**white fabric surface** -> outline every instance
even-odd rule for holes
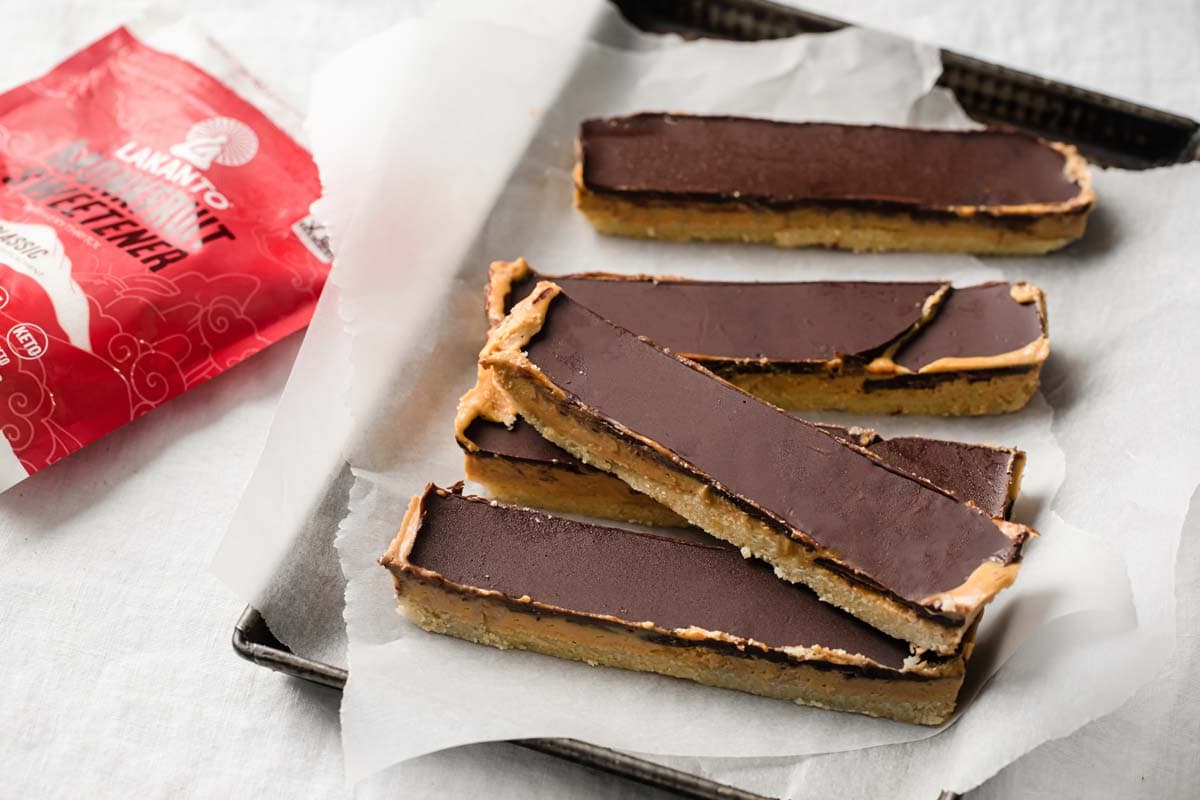
[[[282,678],[236,658],[228,642],[242,603],[206,570],[255,463],[300,340],[292,338],[0,495],[0,791],[0,797],[333,797],[345,793],[341,771],[337,693]],[[313,69],[353,41],[399,19],[412,3],[359,3],[357,13],[328,3],[230,2],[175,2],[158,6],[191,14],[267,83],[302,107]],[[5,88],[29,79],[121,23],[141,15],[148,2],[98,2],[2,2],[0,82]]]
[[[297,343],[294,338],[0,496],[0,793],[2,797],[135,796],[329,797],[349,794],[342,784],[336,695],[285,679],[235,659],[227,641],[241,604],[205,570],[257,458]],[[1110,0],[963,5],[943,0],[865,0],[852,4],[815,0],[806,6],[1199,117],[1195,76],[1200,73],[1200,5],[1182,0],[1138,7]],[[1200,590],[1200,520],[1195,501],[1181,549],[1178,594],[1181,643],[1169,670],[1118,712],[1024,757],[970,795],[974,798],[1077,796],[1185,797],[1200,783],[1200,659],[1195,636]],[[159,5],[193,14],[269,85],[302,100],[314,67],[347,45],[409,13],[418,3],[177,0]],[[642,788],[507,745],[486,745],[437,754],[400,766],[360,790],[361,796],[652,797]],[[0,86],[24,81],[144,8],[145,2],[114,0],[103,3],[0,0],[4,28]],[[1193,432],[1181,432],[1181,443],[1195,441]]]

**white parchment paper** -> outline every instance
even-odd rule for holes
[[[331,202],[337,202],[339,186],[352,186],[359,213],[340,239],[342,310],[351,331],[353,372],[349,411],[362,424],[349,456],[358,476],[338,543],[348,584],[346,609],[352,677],[342,711],[350,777],[360,777],[400,759],[471,741],[534,736],[568,736],[635,750],[705,756],[787,756],[867,747],[925,738],[927,729],[792,706],[652,676],[597,669],[529,654],[496,651],[420,632],[395,614],[388,575],[374,562],[393,534],[405,503],[428,479],[448,483],[461,476],[461,456],[450,434],[453,404],[474,378],[473,359],[481,341],[480,289],[487,260],[524,254],[545,272],[591,269],[753,278],[952,278],[961,284],[1000,276],[996,268],[965,257],[860,256],[736,247],[665,246],[597,237],[570,208],[571,143],[580,118],[650,108],[753,113],[781,118],[909,123],[942,121],[925,98],[940,67],[931,50],[876,34],[856,32],[751,46],[709,42],[630,53],[579,43],[568,46],[499,27],[425,22],[394,30],[350,55],[359,63],[396,74],[427,74],[439,52],[472,52],[486,69],[464,65],[437,82],[390,88],[395,116],[386,137],[391,151],[408,155],[379,163],[374,192],[363,197],[357,176],[341,185],[337,165],[324,172]],[[992,420],[867,420],[887,433],[911,432],[1022,445],[1031,455],[1021,514],[1046,534],[1031,550],[1020,584],[990,611],[966,700],[1018,647],[1052,621],[1087,613],[1103,621],[1096,628],[1108,634],[1130,624],[1124,571],[1115,552],[1059,519],[1048,507],[1063,475],[1064,459],[1051,432],[1051,409],[1040,399],[1022,415]],[[1135,676],[1115,662],[1075,724],[1123,698],[1122,690]],[[1005,710],[967,701],[967,714],[994,728]],[[993,771],[1008,760],[999,746],[979,754]],[[1022,718],[1012,720],[1024,747],[1031,743]],[[334,64],[328,86],[345,85]],[[418,116],[422,125],[396,124]],[[1072,571],[1083,560],[1093,568]]]
[[[921,255],[869,256],[737,246],[681,246],[601,238],[569,207],[572,140],[580,118],[650,109],[749,113],[779,118],[961,125],[962,116],[931,86],[940,68],[934,50],[862,30],[751,45],[710,42],[612,49],[589,44],[542,19],[555,41],[524,31],[443,19],[403,25],[353,49],[320,75],[309,127],[340,252],[333,277],[345,326],[332,337],[349,363],[350,389],[326,436],[311,434],[320,452],[342,453],[357,475],[337,544],[345,576],[351,676],[342,711],[347,768],[352,780],[419,753],[472,741],[533,736],[568,736],[652,754],[685,756],[685,766],[776,795],[836,778],[842,796],[876,796],[883,775],[896,796],[927,796],[927,787],[966,789],[1041,742],[1064,734],[1121,703],[1164,662],[1174,633],[1172,570],[1179,529],[1200,468],[1176,443],[1190,424],[1188,390],[1169,362],[1196,352],[1185,331],[1198,294],[1174,260],[1159,258],[1192,233],[1168,212],[1197,192],[1191,170],[1098,176],[1102,204],[1085,243],[1050,258],[993,260]],[[960,284],[1000,277],[1033,279],[1048,289],[1054,353],[1044,374],[1047,393],[1019,415],[976,420],[852,419],[889,435],[911,433],[1022,446],[1031,458],[1017,517],[1040,529],[1016,586],[988,610],[959,721],[943,733],[692,686],[680,681],[566,663],[527,653],[501,652],[419,632],[395,614],[389,577],[374,561],[395,533],[405,501],[430,479],[446,485],[461,477],[461,457],[450,434],[454,402],[473,380],[473,359],[482,339],[481,287],[488,260],[521,255],[546,273],[592,269],[754,279],[949,278]],[[328,373],[297,368],[288,394],[330,392]],[[225,556],[253,563],[261,548],[232,534]],[[310,535],[275,537],[275,555],[314,548]],[[304,415],[281,412],[275,427],[314,427],[312,407]],[[283,584],[312,582],[300,559],[285,570]],[[280,608],[281,625],[303,631],[305,617]],[[1130,265],[1145,262],[1160,280],[1138,281]],[[1162,215],[1143,226],[1144,194]],[[267,511],[252,492],[242,506]]]

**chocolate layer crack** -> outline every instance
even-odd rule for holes
[[[950,285],[943,282],[807,282],[773,283],[700,281],[648,276],[624,277],[600,274],[553,277],[531,273],[512,285],[507,308],[526,297],[540,279],[552,280],[578,301],[604,317],[675,352],[704,360],[814,362],[820,364],[847,356],[869,361],[921,322]]]
[[[967,359],[994,356],[1017,351],[1044,336],[1046,327],[1043,313],[1039,302],[1019,302],[1013,295],[1013,285],[1002,282],[992,282],[950,291],[931,320],[899,349],[894,359],[901,367],[917,372],[943,358]]]
[[[700,281],[660,276],[622,276],[604,273],[552,276],[538,275],[523,261],[494,263],[489,270],[488,309],[494,325],[541,280],[552,280],[576,300],[603,317],[678,354],[697,360],[717,373],[754,391],[754,375],[776,373],[866,374],[863,394],[883,388],[922,388],[960,379],[966,383],[1027,374],[1038,369],[1049,353],[1044,303],[1040,290],[1028,284],[995,282],[957,289],[944,282],[910,283],[882,282],[807,282],[773,283]],[[951,377],[914,378],[912,374],[928,372]]]

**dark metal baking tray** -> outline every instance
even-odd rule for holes
[[[1131,169],[1143,169],[1195,160],[1200,150],[1200,123],[1189,118],[942,49],[943,71],[937,83],[953,92],[960,105],[973,118],[981,122],[1019,127],[1054,140],[1071,142],[1094,163]],[[744,41],[785,38],[802,33],[825,33],[847,27],[850,23],[761,0],[612,0],[631,23],[649,32],[674,32],[689,37],[721,38]]]
[[[942,51],[943,71],[938,83],[952,91],[967,114],[980,121],[1021,127],[1047,137],[1073,143],[1093,161],[1104,165],[1142,169],[1194,160],[1200,147],[1200,123],[1184,117],[944,50]],[[646,31],[741,40],[777,39],[804,33],[833,32],[849,25],[843,21],[760,0],[613,0],[629,21]],[[591,744],[569,739],[516,740],[513,744],[613,774],[685,797],[706,800],[764,800],[761,796]],[[310,682],[341,690],[347,679],[346,670],[294,654],[270,632],[258,611],[248,607],[236,624],[232,646],[241,657],[263,666]],[[938,800],[952,800],[959,796],[943,791]]]
[[[532,739],[512,741],[512,744],[612,774],[687,798],[698,800],[772,800],[764,796],[719,783],[606,748],[571,739]],[[346,670],[295,654],[273,635],[259,612],[248,606],[236,622],[231,644],[238,655],[258,665],[313,683],[340,690],[344,688],[349,674]],[[942,791],[937,800],[957,800],[957,794]]]
[[[572,739],[529,739],[511,741],[512,744],[612,774],[693,800],[772,800],[766,797],[635,757],[607,748]],[[236,622],[231,644],[238,655],[258,665],[313,683],[339,690],[344,689],[348,676],[347,670],[295,654],[272,634],[260,613],[248,606]],[[958,800],[959,795],[942,791],[937,800]]]
[[[695,800],[770,800],[763,796],[735,788],[606,748],[571,739],[530,739],[513,741],[511,744],[567,760]],[[272,634],[257,610],[247,606],[236,624],[232,639],[233,649],[242,657],[258,665],[314,683],[340,690],[344,687],[349,674],[346,670],[294,654]]]

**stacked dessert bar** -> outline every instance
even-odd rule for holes
[[[455,426],[468,480],[483,486],[491,500],[429,485],[413,499],[382,564],[391,571],[403,611],[424,629],[485,644],[688,679],[718,687],[921,724],[941,724],[953,714],[983,607],[1016,578],[1031,529],[1009,519],[1026,455],[1017,449],[909,437],[885,438],[871,430],[812,424],[787,412],[808,410],[967,415],[1017,412],[1032,396],[1049,349],[1044,294],[1025,282],[956,287],[943,282],[849,282],[737,283],[605,274],[540,275],[522,260],[492,264],[485,289],[489,334],[478,360],[477,384],[460,400]],[[673,239],[727,239],[852,247],[1042,252],[1079,237],[1093,201],[1085,167],[1073,149],[1005,130],[959,133],[646,114],[583,123],[576,174],[576,203],[602,232]],[[709,540],[565,519],[535,508],[653,526],[693,526]]]

